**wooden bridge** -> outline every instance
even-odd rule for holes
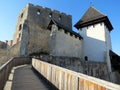
[[[20,57],[16,57],[9,60],[9,61],[2,66],[0,68],[0,90],[120,90],[120,85],[115,84],[102,80],[92,77],[79,73],[73,71],[57,66],[47,63],[43,61],[39,60],[33,58],[32,61],[30,58]]]

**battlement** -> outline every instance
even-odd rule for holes
[[[41,10],[45,10],[50,11],[54,13],[57,13],[61,15],[61,14],[67,16],[71,17],[72,19],[72,16],[63,12],[57,11],[59,10],[53,10],[55,9],[52,10],[51,8],[39,6],[40,5],[34,5],[30,3],[27,5],[30,6],[37,8]]]
[[[64,13],[57,10],[53,10],[49,8],[45,7],[43,7],[36,5],[36,6],[32,4],[28,4],[27,7],[28,5],[28,15],[31,17],[29,18],[34,20],[31,20],[31,21],[35,20],[33,21],[40,24],[44,26],[44,27],[48,27],[47,26],[49,23],[51,19],[51,18],[57,21],[58,22],[63,24],[67,26],[65,27],[68,27],[72,29],[72,16]]]

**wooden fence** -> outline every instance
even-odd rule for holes
[[[120,85],[115,84],[99,79],[89,76],[79,73],[73,71],[60,67],[44,62],[33,58],[32,61],[32,65],[34,69],[35,69],[42,75],[50,82],[60,90],[120,90]]]
[[[16,58],[11,58],[10,60],[0,67],[0,90],[3,90],[5,84],[8,79],[9,74],[11,71],[12,67],[25,64],[30,64],[31,60],[29,58],[21,57],[14,57]]]

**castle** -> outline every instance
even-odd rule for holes
[[[103,14],[99,11],[94,8],[95,7],[90,7],[87,11],[83,16],[74,26],[78,29],[79,33],[76,33],[76,32],[72,30],[72,16],[64,13],[62,13],[56,10],[52,10],[48,8],[43,8],[39,6],[35,6],[32,4],[28,4],[22,11],[19,15],[18,17],[18,21],[16,27],[16,29],[13,40],[9,41],[6,42],[7,45],[5,47],[4,43],[0,45],[2,49],[7,48],[9,56],[37,56],[46,60],[47,62],[46,58],[51,60],[53,61],[48,61],[48,62],[62,66],[73,70],[87,74],[93,76],[110,81],[117,83],[120,83],[116,80],[119,78],[119,72],[118,74],[119,68],[116,67],[117,64],[119,66],[120,61],[119,56],[115,54],[112,50],[110,35],[110,31],[111,32],[113,28],[107,16]],[[116,63],[114,63],[114,60],[116,60]]]

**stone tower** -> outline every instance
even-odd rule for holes
[[[68,15],[64,13],[62,13],[56,10],[52,10],[48,8],[43,8],[40,6],[35,6],[32,4],[28,4],[22,11],[19,15],[18,18],[18,20],[15,33],[14,36],[13,43],[14,45],[18,43],[20,43],[20,55],[27,55],[37,52],[37,53],[39,52],[43,53],[42,52],[50,54],[48,53],[50,53],[49,40],[51,31],[47,29],[47,27],[49,24],[51,20],[51,18],[67,27],[71,30],[72,30],[72,19],[71,15]]]
[[[90,61],[103,62],[107,62],[108,68],[110,73],[111,69],[111,65],[110,62],[109,51],[112,49],[111,44],[110,33],[113,28],[107,16],[103,14],[97,10],[93,7],[90,7],[87,11],[83,16],[75,25],[76,28],[80,30],[79,31],[80,34],[83,38],[83,59],[86,59]]]

